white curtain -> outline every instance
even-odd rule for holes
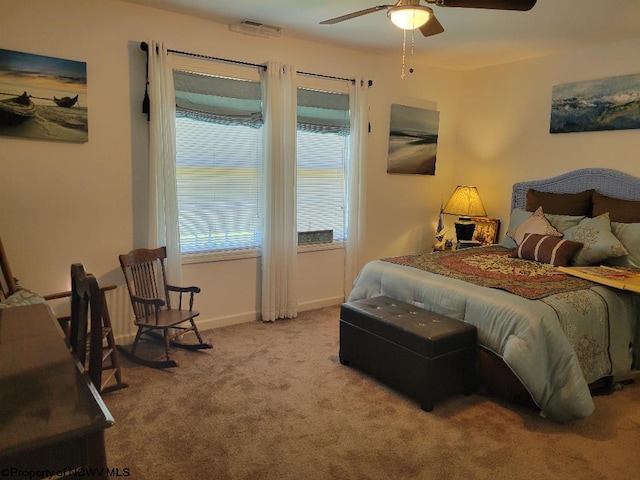
[[[167,49],[164,43],[151,40],[148,44],[148,72],[150,109],[149,140],[149,247],[167,246],[168,281],[175,285],[181,285],[182,279],[179,232],[179,221],[177,199],[175,122],[175,96],[172,70]]]
[[[345,272],[344,291],[345,299],[347,299],[359,270],[359,246],[363,240],[363,220],[365,215],[362,189],[364,173],[363,171],[369,125],[367,97],[368,84],[361,78],[357,78],[350,86],[349,94],[350,102],[350,140],[347,170],[347,234],[345,258]]]
[[[273,321],[280,318],[294,318],[297,314],[296,274],[297,240],[296,197],[296,89],[294,84],[295,70],[292,66],[270,61],[262,73],[264,126],[263,175],[264,202],[262,258],[262,303],[261,312],[263,321]]]

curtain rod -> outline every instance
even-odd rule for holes
[[[181,55],[195,57],[229,63],[236,64],[264,69],[266,70],[267,66],[253,63],[234,60],[198,54],[176,50],[168,49],[167,52]],[[148,44],[145,42],[141,42],[140,46],[143,51],[148,52]]]
[[[333,80],[347,81],[353,83],[355,83],[355,79],[353,79],[342,77],[333,76],[302,71],[298,71],[295,73],[302,75],[315,77],[328,79]],[[368,85],[370,88],[373,84],[373,80],[368,80]]]
[[[236,64],[264,69],[268,68],[264,65],[216,57],[169,49],[167,51],[175,54],[195,57],[218,61],[223,62]],[[313,73],[300,71],[296,71],[301,75],[311,76],[335,80],[348,81],[354,83],[355,79],[346,78]],[[145,42],[141,42],[140,46],[143,51],[148,52],[148,44]],[[373,80],[368,80],[368,85],[370,88],[373,84]]]

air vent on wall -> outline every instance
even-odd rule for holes
[[[229,25],[229,30],[240,33],[267,38],[272,37],[279,37],[281,32],[281,28],[276,26],[268,25],[258,22],[250,20],[244,20],[238,23]]]

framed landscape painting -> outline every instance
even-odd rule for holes
[[[394,174],[410,174],[435,175],[436,158],[439,122],[439,112],[421,108],[392,104],[387,169],[387,173]]]
[[[87,76],[86,62],[82,62],[22,52],[0,49],[0,135],[43,140],[84,143],[88,141]]]
[[[633,129],[640,129],[640,74],[622,76],[553,86],[550,129],[550,133],[562,133],[610,130]]]

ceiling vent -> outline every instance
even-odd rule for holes
[[[257,36],[265,38],[275,37],[279,37],[281,32],[281,27],[263,24],[262,23],[250,20],[244,20],[238,23],[229,25],[229,30],[235,32],[242,33],[248,35]]]

